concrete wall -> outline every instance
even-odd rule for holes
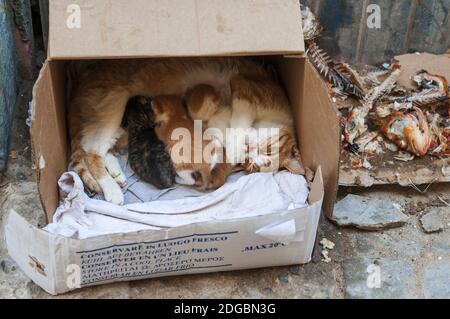
[[[15,47],[13,31],[12,12],[8,0],[0,0],[0,171],[4,169],[8,154],[9,135],[17,92],[17,75]]]
[[[18,67],[20,75],[23,79],[29,80],[33,79],[36,71],[34,57],[34,48],[33,25],[31,10],[31,0],[8,0],[12,9],[14,21],[14,26],[13,31],[15,38],[17,61],[18,59]]]
[[[332,55],[340,56],[350,62],[360,62],[372,64],[385,61],[401,53],[416,51],[426,51],[434,53],[443,53],[450,48],[450,0],[332,0],[301,0],[302,3],[308,5],[319,17],[325,28],[323,36],[319,44]],[[367,7],[371,4],[377,4],[381,9],[381,29],[371,29],[367,27]]]

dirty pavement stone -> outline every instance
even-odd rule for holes
[[[1,260],[0,263],[0,270],[4,272],[6,274],[12,273],[13,272],[17,269],[17,265],[12,261],[8,260]]]
[[[448,227],[443,231],[445,232],[434,234],[434,237],[432,241],[432,246],[434,249],[442,251],[450,254],[450,227]]]
[[[425,233],[431,233],[440,232],[444,230],[445,226],[445,217],[450,215],[450,208],[443,209],[445,208],[435,208],[426,212],[420,219],[421,225]]]
[[[430,299],[450,299],[450,256],[447,258],[431,262],[424,266],[424,292],[425,298]]]
[[[348,260],[344,264],[344,276],[346,284],[345,294],[347,298],[356,299],[393,299],[416,298],[420,297],[413,291],[416,285],[416,281],[412,265],[408,262],[404,261],[385,258],[376,259],[370,258],[357,258]]]
[[[408,217],[400,211],[400,209],[390,201],[374,198],[367,198],[355,195],[348,195],[347,197],[337,203],[334,209],[334,215],[333,217],[337,224],[341,226],[354,226],[359,229],[366,230],[378,230],[402,226],[408,221]]]
[[[389,256],[396,257],[402,257],[410,259],[416,258],[420,256],[421,252],[426,246],[432,242],[433,238],[426,238],[425,234],[421,231],[419,227],[414,225],[406,225],[403,227],[377,233],[371,232],[357,232],[355,235],[356,244],[356,249],[359,256],[372,257],[385,257]]]

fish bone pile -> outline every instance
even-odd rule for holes
[[[409,161],[417,157],[431,156],[440,158],[450,156],[450,102],[448,81],[445,77],[431,73],[426,70],[417,70],[416,74],[411,74],[411,79],[415,85],[415,89],[407,89],[400,86],[397,81],[402,71],[402,67],[396,60],[378,67],[366,66],[363,71],[358,72],[345,63],[338,63],[331,58],[317,45],[316,40],[324,29],[308,7],[302,6],[302,23],[307,50],[307,54],[311,62],[327,82],[329,94],[338,107],[341,116],[342,138],[342,151],[350,154],[352,168],[356,169],[361,168],[372,169],[368,158],[390,151],[397,152],[395,159],[401,161]]]

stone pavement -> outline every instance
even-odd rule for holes
[[[84,289],[56,298],[446,298],[450,299],[450,211],[444,202],[450,202],[450,185],[433,185],[424,195],[415,190],[390,186],[373,188],[369,190],[353,189],[341,189],[340,199],[351,193],[400,205],[410,218],[403,227],[377,232],[360,231],[353,228],[340,228],[323,218],[319,228],[319,241],[326,238],[335,243],[334,249],[329,251],[330,263],[322,262],[321,247],[317,249],[312,263],[307,265],[222,273],[156,279],[114,284]],[[19,104],[19,113],[16,117],[12,145],[12,156],[8,170],[0,183],[0,222],[2,226],[5,211],[10,207],[14,207],[36,225],[43,225],[45,219],[39,213],[39,202],[30,161],[30,152],[27,129],[24,124],[26,117],[26,102],[29,98],[29,83]],[[2,233],[0,239],[0,298],[52,298],[24,276],[7,254]],[[424,232],[420,219],[427,211],[439,211],[440,223],[444,226],[442,231],[428,234]]]

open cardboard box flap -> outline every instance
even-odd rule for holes
[[[222,0],[50,0],[50,20],[49,59],[70,59],[136,57],[195,56],[290,54],[301,54],[305,52],[301,20],[301,14],[298,0],[254,0],[250,1],[234,0],[227,0],[225,6]]]

